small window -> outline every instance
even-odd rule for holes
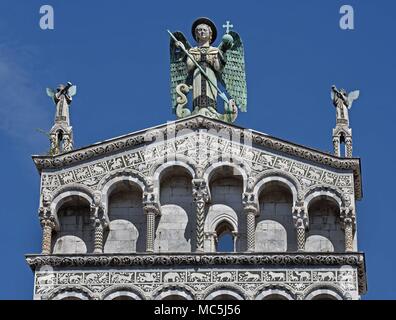
[[[217,243],[216,251],[219,252],[234,252],[235,250],[235,240],[234,231],[231,225],[227,222],[223,223],[220,223],[216,229]]]

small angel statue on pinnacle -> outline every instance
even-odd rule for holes
[[[349,110],[351,109],[353,102],[359,98],[360,92],[359,90],[352,91],[348,95],[345,89],[338,90],[335,85],[332,85],[331,98],[336,109],[337,123],[342,124],[349,126]]]

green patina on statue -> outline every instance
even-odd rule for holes
[[[238,108],[245,113],[247,106],[247,94],[243,44],[238,33],[229,30],[230,26],[228,21],[226,27],[227,31],[218,47],[212,46],[217,36],[217,30],[215,24],[207,18],[199,18],[192,24],[192,34],[198,45],[193,48],[181,32],[170,33],[171,37],[170,46],[172,107],[178,118],[183,118],[191,115],[200,114],[227,122],[234,122],[238,114]],[[192,112],[187,106],[188,101],[187,94],[192,89]],[[224,101],[224,113],[220,113],[218,109],[218,97]],[[227,93],[223,92],[220,87],[224,88]]]

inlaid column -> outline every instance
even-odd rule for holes
[[[245,193],[243,196],[243,201],[244,213],[246,214],[247,230],[247,251],[250,252],[254,252],[255,250],[255,237],[256,221],[256,217],[258,214],[258,205],[255,197],[254,194],[250,193]]]
[[[146,252],[150,252],[150,253],[154,252],[155,231],[155,217],[157,213],[157,209],[153,206],[145,206],[146,222],[147,227],[146,232]]]
[[[152,193],[145,193],[143,201],[144,210],[146,217],[146,252],[152,253],[154,252],[155,230],[155,220],[156,216],[160,214],[159,206],[155,200],[155,195]]]
[[[352,141],[352,137],[350,136],[351,137],[346,137],[345,140],[345,154],[347,158],[352,158],[353,154],[352,156],[353,150]]]
[[[97,254],[102,254],[103,252],[103,241],[104,229],[106,225],[105,221],[102,219],[95,219],[93,223],[94,227],[94,253]]]
[[[55,217],[52,215],[50,210],[48,206],[44,206],[39,208],[39,215],[40,223],[42,227],[43,231],[42,238],[42,254],[47,255],[51,254],[52,248],[51,249],[52,239],[52,234],[55,228]]]
[[[238,244],[239,233],[236,231],[232,231],[233,241],[233,250],[234,248],[233,252],[237,252],[237,242]]]
[[[345,236],[345,252],[352,252],[354,251],[353,244],[354,232],[355,220],[356,222],[354,210],[351,208],[342,208],[341,211],[341,218]]]
[[[94,254],[103,254],[103,249],[104,243],[103,245],[104,230],[107,224],[104,213],[104,205],[102,202],[102,195],[99,191],[94,193],[94,201],[91,207],[91,217],[94,229]]]
[[[43,255],[47,255],[51,254],[52,233],[55,228],[55,224],[53,220],[49,219],[44,219],[40,221],[43,229],[42,246],[42,253]]]
[[[193,191],[192,189],[193,200],[195,204],[196,210],[196,252],[204,252],[204,230],[205,212],[205,208],[206,204],[209,200],[209,194],[206,182],[204,179],[193,179],[192,182]]]
[[[293,216],[294,224],[296,229],[297,241],[297,249],[300,253],[301,252],[305,251],[306,230],[308,226],[308,217],[306,213],[305,209],[303,205],[298,205],[300,206],[294,206],[293,209]]]
[[[334,154],[335,156],[340,157],[340,138],[339,136],[335,136],[334,138],[333,136],[333,144]]]

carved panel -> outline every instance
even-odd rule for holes
[[[324,269],[316,269],[302,268],[289,270],[285,269],[268,269],[251,268],[247,269],[224,269],[210,270],[200,269],[196,270],[188,269],[183,270],[179,269],[171,270],[140,271],[126,270],[120,271],[116,270],[108,271],[86,271],[66,272],[62,271],[52,272],[35,272],[35,296],[47,294],[61,286],[67,285],[71,286],[76,285],[85,287],[91,291],[99,293],[115,285],[131,285],[140,289],[147,294],[147,298],[151,298],[153,291],[169,284],[180,285],[187,287],[195,294],[200,294],[213,285],[223,284],[231,287],[236,286],[245,290],[253,295],[257,295],[257,290],[265,285],[286,287],[292,289],[294,295],[300,293],[308,287],[319,283],[324,285],[329,284],[333,285],[344,293],[357,291],[357,275],[356,270]]]

